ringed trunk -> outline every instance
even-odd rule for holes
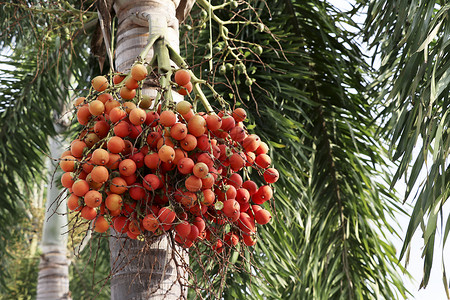
[[[54,170],[58,167],[58,163],[50,159],[48,168],[49,174],[46,207],[42,239],[40,247],[42,251],[39,267],[37,290],[37,300],[60,299],[71,299],[69,289],[69,269],[70,261],[67,256],[67,225],[68,224],[66,201],[63,201],[64,197],[57,198],[61,192],[58,186],[59,171],[54,174]],[[50,157],[59,158],[63,151],[64,147],[64,137],[59,133],[58,135],[49,139],[50,151]],[[62,132],[64,128],[56,124],[57,128],[57,132]]]
[[[175,264],[174,258],[178,257],[177,261],[185,265],[189,262],[186,252],[178,247],[174,248],[169,239],[164,235],[158,238],[150,244],[136,240],[127,239],[126,235],[118,233],[111,229],[112,234],[109,241],[111,256],[111,299],[115,300],[130,299],[178,299],[187,294],[184,284],[185,271]],[[158,0],[132,1],[116,0],[114,6],[118,20],[117,41],[115,55],[116,72],[128,72],[140,53],[148,43],[149,31],[149,25],[146,19],[150,16],[152,33],[163,33],[168,43],[179,52],[179,37],[178,26],[179,22],[176,16],[176,10],[180,1]],[[147,82],[144,86],[143,93],[155,98],[157,89]],[[146,57],[149,62],[153,56],[152,49]],[[175,102],[180,95],[173,93]]]

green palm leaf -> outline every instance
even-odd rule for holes
[[[381,132],[391,141],[390,153],[393,159],[400,163],[392,182],[392,186],[404,176],[406,180],[407,187],[404,199],[413,199],[415,205],[407,231],[401,255],[402,258],[410,245],[413,236],[421,223],[424,236],[424,277],[421,286],[425,288],[429,279],[432,263],[437,222],[440,218],[444,237],[448,235],[449,227],[444,230],[444,223],[450,223],[448,216],[442,214],[442,207],[450,196],[449,169],[448,159],[450,152],[450,141],[448,131],[450,120],[448,112],[450,75],[449,71],[450,61],[448,54],[450,50],[448,39],[450,31],[449,4],[442,1],[427,1],[412,6],[409,1],[397,0],[399,1],[376,1],[371,3],[366,28],[366,37],[372,41],[372,47],[376,47],[382,60],[378,78],[372,83],[373,88],[380,91],[379,103],[384,107],[382,117],[385,129]],[[423,169],[427,177],[421,182],[417,182]],[[417,184],[419,186],[417,195],[411,194]],[[413,152],[416,148],[420,149],[416,156]]]
[[[260,239],[253,252],[256,268],[234,274],[227,279],[227,287],[224,291],[224,298],[273,299],[369,299],[407,297],[398,272],[398,263],[395,250],[385,232],[395,233],[388,220],[396,212],[403,212],[385,180],[374,177],[385,176],[384,149],[375,136],[376,129],[372,116],[376,114],[376,108],[365,94],[367,84],[362,76],[370,71],[357,45],[353,40],[353,34],[337,26],[338,21],[354,26],[351,16],[334,10],[332,6],[322,2],[284,1],[285,2],[266,2],[271,14],[265,9],[257,10],[258,16],[242,13],[249,20],[262,20],[277,40],[258,32],[256,27],[241,28],[229,27],[230,35],[245,41],[261,45],[264,50],[260,57],[251,54],[252,45],[235,43],[247,60],[246,65],[249,76],[257,81],[249,88],[244,85],[245,77],[238,71],[229,71],[224,78],[216,72],[210,79],[225,97],[230,93],[225,84],[236,79],[237,85],[233,87],[239,96],[228,100],[237,106],[246,107],[251,113],[250,122],[256,125],[254,130],[264,140],[270,141],[274,165],[280,172],[280,179],[276,184],[275,200],[269,205],[275,210],[274,221],[259,232]],[[188,39],[202,46],[208,42],[209,31],[194,31]],[[186,51],[194,63],[201,63],[197,55],[203,48],[187,47]],[[219,52],[212,57],[216,66],[226,63],[235,64],[233,60],[223,61],[223,55]],[[216,13],[225,21],[231,16],[224,10]],[[213,37],[218,36],[218,32],[213,30]],[[254,63],[260,59],[264,64]],[[258,1],[252,5],[258,7]]]
[[[80,20],[80,7],[76,8],[67,3],[41,3],[37,1],[9,1],[0,3],[0,45],[2,49],[0,77],[0,171],[2,175],[0,181],[0,230],[5,233],[0,244],[0,252],[5,255],[8,250],[8,236],[9,228],[30,205],[30,188],[34,183],[46,179],[44,161],[48,152],[47,138],[55,134],[54,124],[69,116],[60,115],[67,101],[75,90],[84,86],[72,84],[70,78],[88,78],[90,70],[87,59],[89,55],[85,46],[87,38],[86,32],[92,31],[95,22],[89,20],[89,12]],[[5,278],[6,269],[1,268],[0,277]]]

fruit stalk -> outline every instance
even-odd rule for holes
[[[161,76],[160,80],[160,84],[162,89],[163,101],[162,105],[164,109],[174,109],[174,103],[171,90],[170,80],[172,73],[172,69],[170,63],[170,57],[166,42],[162,37],[155,42],[153,47],[154,49],[154,53],[158,67],[158,71]]]
[[[187,69],[191,77],[191,81],[193,85],[193,90],[196,95],[201,102],[205,109],[208,114],[213,114],[214,110],[213,109],[200,87],[200,84],[205,83],[207,83],[205,81],[200,79],[196,77],[194,73],[188,69],[188,66],[182,57],[169,45],[167,45],[168,53],[169,51],[170,58],[177,66],[182,68]],[[214,96],[219,95],[213,90],[215,89],[212,89]]]

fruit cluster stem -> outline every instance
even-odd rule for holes
[[[156,60],[158,67],[158,71],[161,76],[160,79],[160,84],[162,88],[164,97],[163,109],[164,108],[174,109],[174,104],[172,94],[170,81],[172,73],[172,68],[170,62],[170,57],[166,42],[161,38],[156,40],[153,47],[154,49],[154,56]]]
[[[200,82],[199,84],[198,82],[193,84],[193,90],[197,97],[199,98],[207,113],[208,114],[213,114],[214,112],[213,108],[212,107],[206,98],[206,97],[200,87]]]
[[[179,67],[188,70],[189,73],[191,77],[191,81],[193,85],[193,90],[196,95],[206,110],[208,114],[210,114],[214,113],[214,111],[212,107],[203,92],[200,87],[200,84],[207,84],[206,81],[199,79],[192,71],[188,69],[188,65],[187,64],[184,60],[173,48],[168,45],[167,44],[167,48],[168,50],[170,55],[170,59]],[[213,90],[213,93],[217,94],[218,93]]]
[[[139,57],[141,61],[145,61],[147,55],[150,50],[154,45],[157,40],[162,39],[162,36],[158,34],[152,34],[149,36],[149,40],[147,45],[142,51],[139,56]]]

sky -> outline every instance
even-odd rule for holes
[[[419,229],[412,239],[410,256],[407,270],[411,275],[412,279],[403,274],[403,281],[406,287],[412,295],[407,299],[416,300],[443,300],[447,299],[442,278],[443,271],[442,264],[442,253],[443,249],[442,236],[439,224],[437,228],[433,265],[428,286],[424,289],[418,289],[423,276],[423,259],[421,258],[423,247],[422,231]],[[409,217],[401,214],[398,214],[392,224],[398,223],[398,226],[394,226],[401,237],[404,238],[409,222]],[[333,5],[344,11],[351,8],[351,3],[356,2],[353,0],[329,0]],[[406,188],[405,181],[400,180],[394,187],[400,199],[402,199]],[[399,254],[403,245],[402,239],[392,236],[390,240],[393,244]],[[450,272],[450,255],[445,255],[445,253],[450,254],[450,249],[447,245],[444,250],[444,262],[447,267],[447,273]],[[414,203],[413,199],[407,199],[406,203],[403,207],[410,215]],[[416,183],[422,182],[426,177],[426,170],[423,168]],[[449,216],[450,212],[450,208],[448,205],[444,207],[443,216]],[[365,16],[360,16],[354,20],[359,23],[364,22]],[[420,184],[417,184],[411,195],[415,194]],[[419,151],[421,145],[417,145],[415,152]],[[360,41],[363,51],[365,45]],[[403,258],[402,264],[406,263]],[[396,171],[392,170],[393,174]]]

